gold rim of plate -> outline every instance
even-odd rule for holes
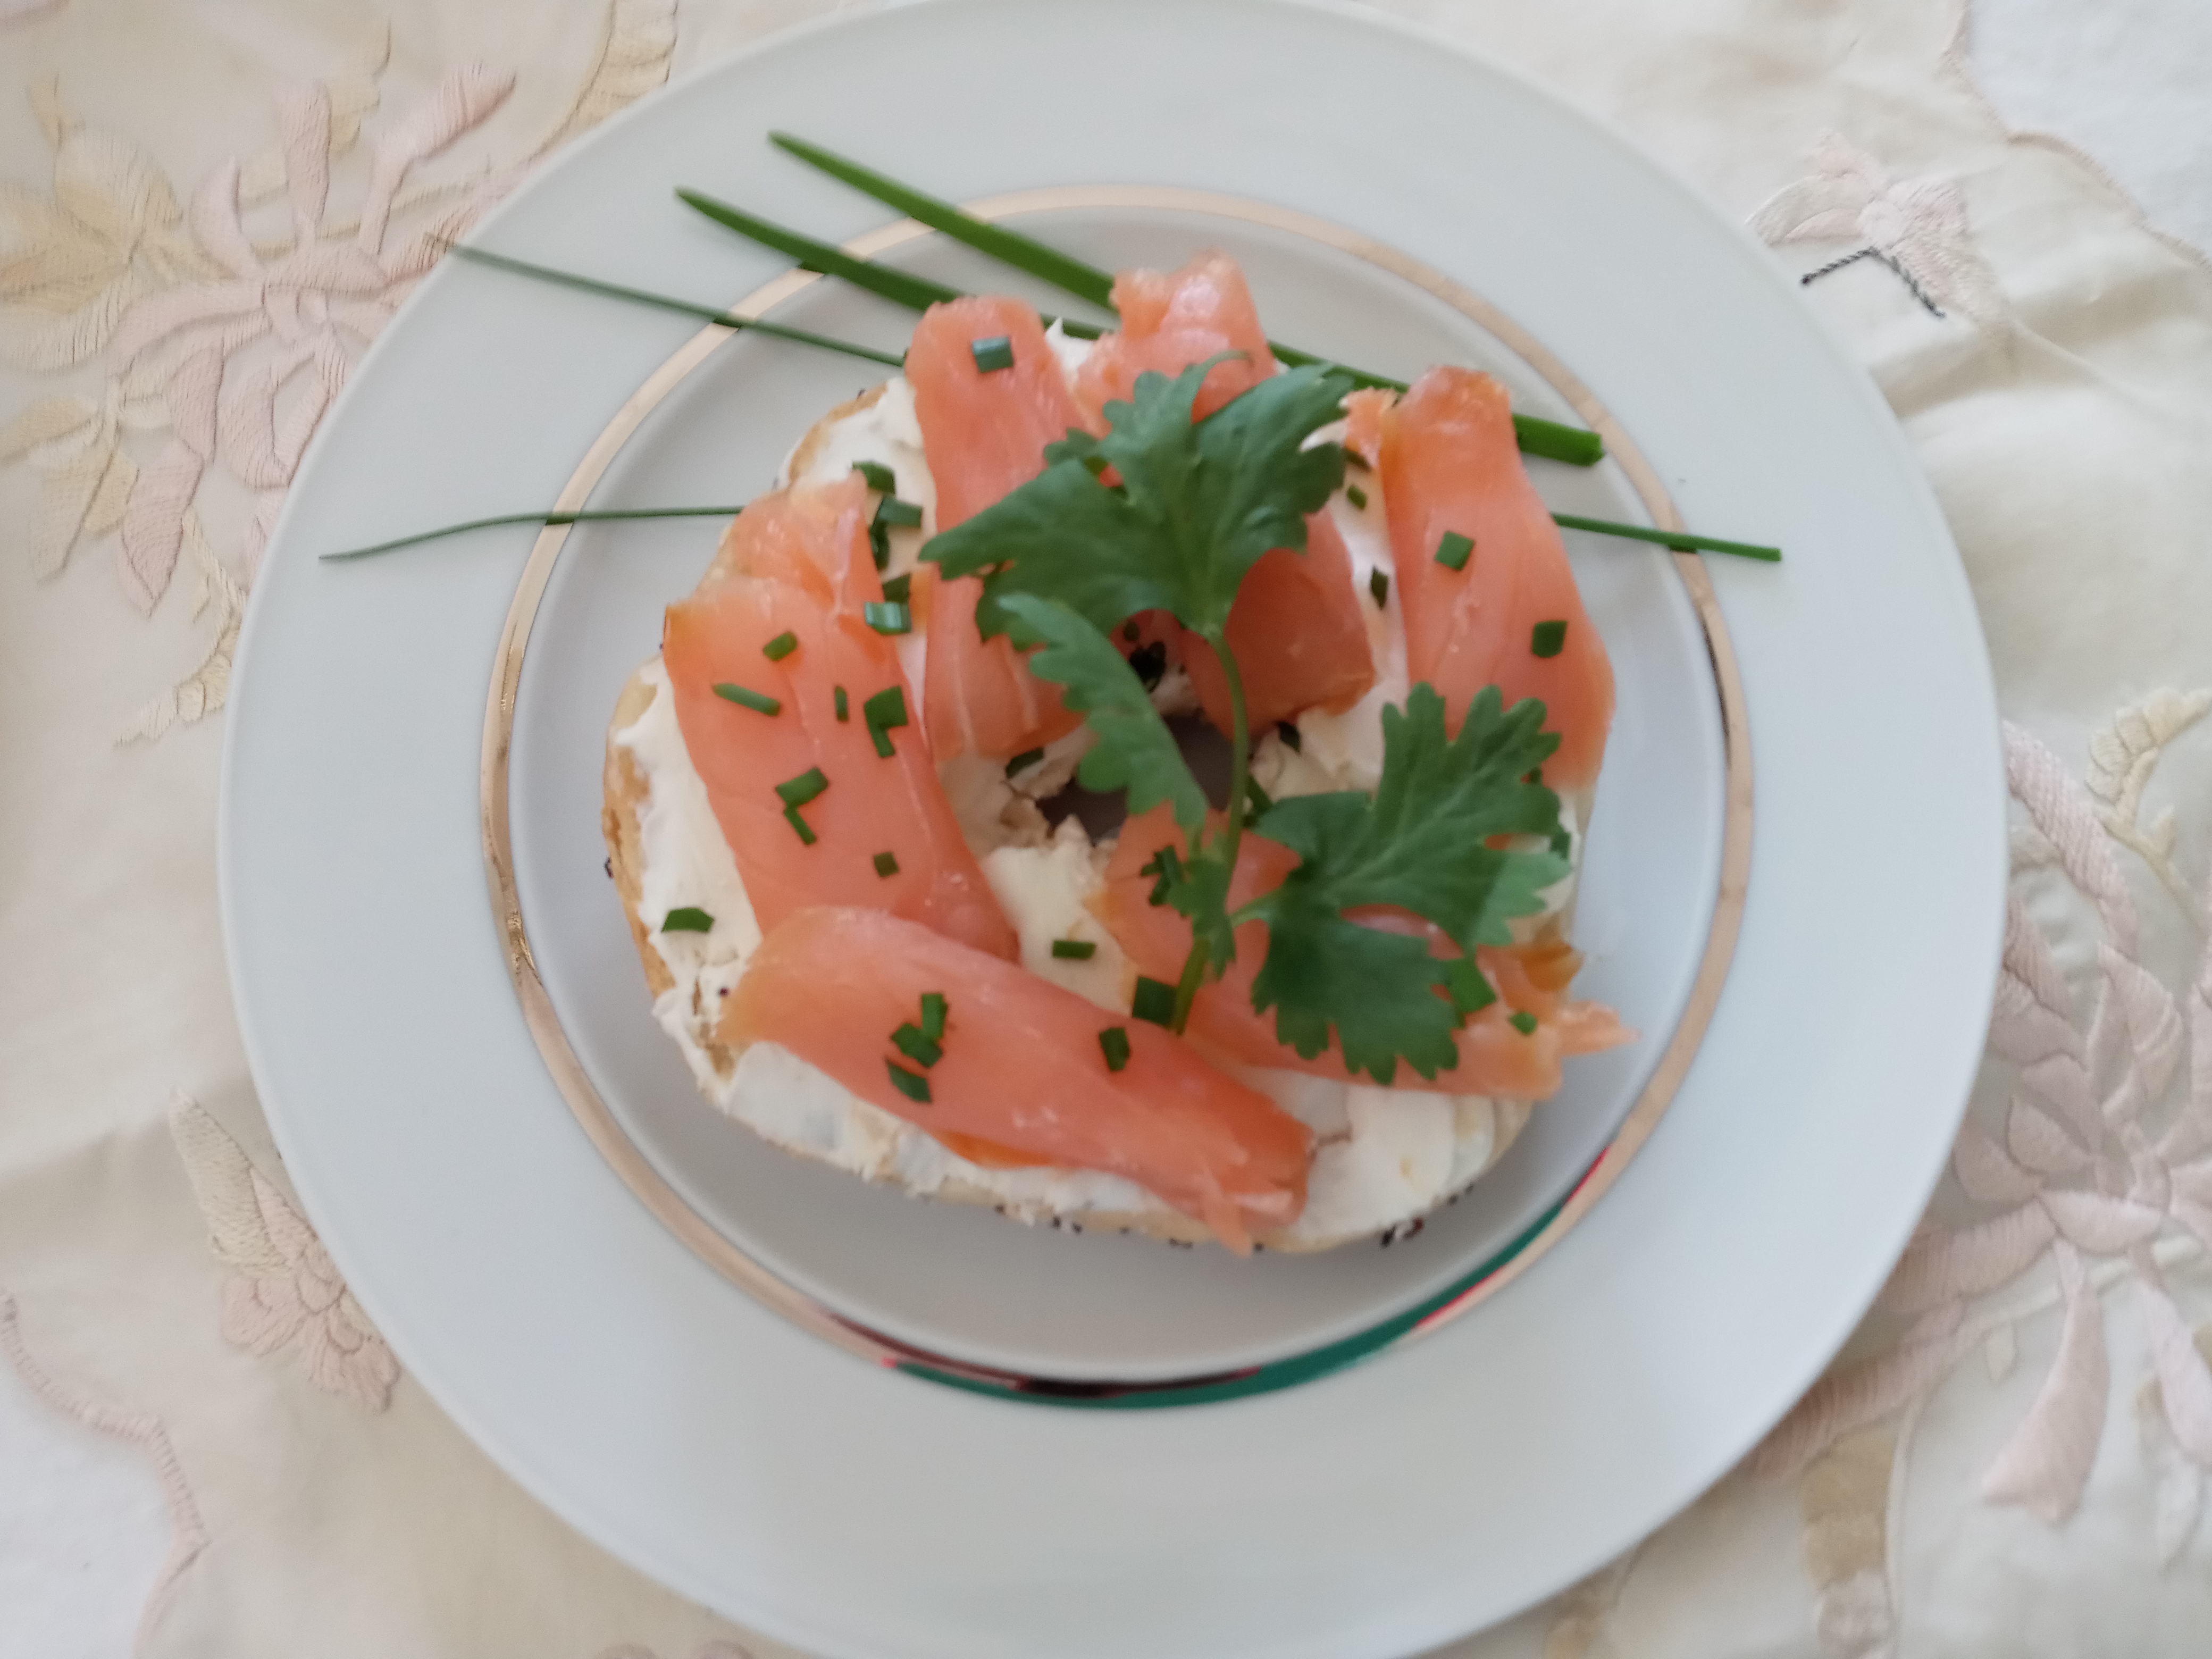
[[[1200,1403],[1270,1391],[1322,1376],[1442,1328],[1516,1278],[1573,1227],[1619,1179],[1672,1101],[1700,1045],[1721,994],[1741,928],[1750,860],[1754,806],[1747,713],[1737,660],[1708,574],[1696,553],[1670,553],[1709,652],[1723,733],[1725,800],[1718,884],[1704,952],[1686,1005],[1657,1064],[1618,1131],[1568,1194],[1520,1235],[1441,1292],[1346,1340],[1252,1368],[1146,1382],[1036,1376],[963,1358],[894,1339],[816,1300],[757,1261],[693,1208],[657,1170],[611,1112],[579,1061],[537,968],[515,880],[509,817],[508,764],[518,691],[536,615],[572,525],[542,530],[518,584],[499,642],[484,720],[480,769],[481,835],[491,904],[527,1028],[556,1084],[587,1137],[632,1192],[687,1247],[752,1297],[807,1331],[866,1361],[963,1389],[1034,1402],[1096,1407],[1157,1407]],[[1407,281],[1475,323],[1528,364],[1601,438],[1658,529],[1686,529],[1657,474],[1617,421],[1557,357],[1487,301],[1441,273],[1367,236],[1304,213],[1219,193],[1161,186],[1057,186],[997,195],[963,204],[985,221],[1066,209],[1164,210],[1222,218],[1302,237],[1356,257]],[[737,330],[711,323],[680,347],[632,394],[596,439],[560,492],[554,511],[577,512],[649,413]],[[732,315],[756,319],[822,278],[797,269],[770,281],[729,308]],[[904,219],[845,243],[846,252],[866,258],[935,233]]]

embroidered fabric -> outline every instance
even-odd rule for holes
[[[360,1312],[291,1197],[252,1102],[224,999],[210,878],[216,732],[246,596],[293,467],[361,352],[438,252],[538,160],[692,62],[830,5],[813,0],[505,0],[458,10],[405,0],[369,28],[346,7],[217,5],[182,18],[149,0],[33,0],[0,17],[0,524],[1,703],[0,815],[14,877],[1,909],[0,1348],[30,1436],[87,1430],[146,1463],[153,1548],[112,1593],[141,1607],[141,1653],[289,1656],[312,1626],[319,1655],[657,1655],[763,1659],[783,1653],[638,1579],[536,1509],[431,1408]],[[1972,83],[1963,7],[1903,0],[1589,0],[1571,16],[1500,0],[1390,0],[1389,6],[1521,63],[1628,125],[1752,227],[1868,364],[1921,451],[1977,586],[2004,708],[2015,818],[2005,972],[1972,1109],[1926,1220],[1846,1355],[1734,1475],[1638,1549],[1530,1615],[1448,1650],[1462,1659],[2197,1652],[2212,1610],[2212,568],[2199,544],[2212,513],[2212,264],[2150,226],[2104,170],[2062,143],[2012,132]],[[1981,0],[2003,10],[2015,67],[2023,9],[2082,0]],[[157,44],[161,83],[115,41]]]

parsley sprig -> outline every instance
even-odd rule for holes
[[[1401,1060],[1428,1078],[1456,1064],[1458,1024],[1496,995],[1473,963],[1479,945],[1510,943],[1511,920],[1541,909],[1543,890],[1565,875],[1558,797],[1533,780],[1559,743],[1534,699],[1505,708],[1495,687],[1479,696],[1453,736],[1441,696],[1424,684],[1383,716],[1384,761],[1377,789],[1272,800],[1250,787],[1250,739],[1241,673],[1225,629],[1243,577],[1267,550],[1305,548],[1305,515],[1322,507],[1344,477],[1341,447],[1308,440],[1337,416],[1351,380],[1342,371],[1304,367],[1267,379],[1201,421],[1192,418],[1197,390],[1216,358],[1176,375],[1140,374],[1131,402],[1109,404],[1105,435],[1074,431],[1047,449],[1044,472],[922,549],[947,576],[981,576],[978,628],[1009,636],[1089,724],[1095,739],[1080,768],[1086,788],[1125,788],[1132,814],[1166,801],[1186,838],[1147,865],[1152,899],[1188,919],[1194,939],[1174,991],[1171,1027],[1182,1030],[1198,991],[1236,961],[1236,928],[1255,920],[1267,925],[1268,951],[1252,988],[1255,1010],[1275,1009],[1278,1036],[1309,1059],[1337,1041],[1348,1070],[1389,1082]],[[1114,633],[1138,612],[1163,609],[1212,647],[1223,668],[1231,710],[1231,811],[1218,818]],[[1280,885],[1231,911],[1229,894],[1246,829],[1296,852],[1301,860]],[[1429,926],[1392,931],[1353,919],[1365,907],[1386,907]],[[1152,985],[1161,1013],[1169,988]]]

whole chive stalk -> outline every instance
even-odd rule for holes
[[[700,517],[735,517],[743,508],[735,507],[691,507],[633,509],[591,509],[569,512],[551,510],[500,515],[465,521],[362,547],[318,556],[322,562],[345,561],[368,556],[480,529],[521,524],[556,526],[586,522],[616,521]]]
[[[840,278],[916,311],[962,296],[958,290],[849,255],[831,245],[779,226],[697,191],[680,187],[675,193],[687,206],[742,236],[793,258],[803,269]]]
[[[1111,309],[1112,274],[1067,256],[1031,239],[970,216],[951,204],[922,193],[788,133],[772,131],[769,141],[787,152],[914,219],[994,258],[1103,307]]]
[[[676,313],[689,315],[730,328],[805,344],[895,368],[902,367],[902,356],[799,329],[740,316],[713,307],[606,282],[495,253],[464,244],[451,243],[446,251],[464,260],[586,293],[620,299]]]
[[[1695,535],[1686,532],[1663,531],[1577,515],[1552,514],[1553,521],[1563,527],[1652,543],[1679,551],[1701,550],[1728,554],[1764,562],[1781,562],[1783,556],[1780,548]]]
[[[729,702],[772,717],[781,713],[781,700],[732,683],[715,683],[712,688],[715,695]]]
[[[967,214],[953,204],[912,188],[788,133],[770,132],[771,142],[803,161],[959,242],[1081,299],[1112,310],[1113,275],[1028,237]],[[1513,416],[1517,440],[1524,452],[1587,466],[1603,458],[1603,441],[1593,432],[1534,417]],[[1271,340],[1272,354],[1289,367],[1331,362],[1328,359]],[[1407,382],[1347,367],[1358,386],[1406,392]],[[1065,331],[1079,337],[1091,337],[1063,318]]]

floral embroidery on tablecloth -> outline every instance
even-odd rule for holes
[[[1856,241],[1865,245],[1805,275],[1806,284],[1863,259],[1874,258],[1889,266],[1927,310],[1940,317],[1948,306],[1985,327],[1997,325],[2008,311],[1994,273],[1969,238],[1965,197],[1954,180],[1929,176],[1893,181],[1877,159],[1832,131],[1815,141],[1812,173],[1784,187],[1753,214],[1750,228],[1770,245]]]
[[[142,1646],[179,1577],[210,1545],[210,1536],[165,1426],[157,1416],[103,1402],[57,1378],[33,1358],[22,1335],[18,1309],[13,1295],[0,1291],[0,1353],[34,1395],[60,1413],[95,1432],[138,1446],[153,1464],[168,1506],[171,1531],[170,1547],[142,1607],[137,1641]]]
[[[181,1094],[171,1103],[171,1132],[209,1226],[210,1247],[218,1261],[233,1270],[222,1291],[220,1328],[226,1340],[261,1357],[295,1346],[301,1365],[314,1385],[377,1413],[386,1409],[400,1370],[395,1358],[356,1302],[315,1234],[289,1200],[251,1163],[241,1147],[204,1109]]]
[[[0,429],[0,463],[23,459],[41,479],[30,551],[37,574],[57,574],[81,546],[114,536],[122,589],[142,613],[155,610],[187,552],[196,577],[195,620],[213,610],[211,641],[198,668],[140,709],[121,736],[148,739],[222,708],[246,591],[301,455],[359,354],[453,240],[543,155],[665,80],[675,40],[674,0],[611,0],[595,60],[566,116],[526,157],[441,182],[417,183],[418,169],[478,127],[509,95],[515,76],[478,64],[455,68],[416,106],[368,134],[383,65],[294,87],[276,99],[276,146],[258,155],[216,164],[183,202],[160,166],[125,137],[89,129],[70,114],[53,82],[32,88],[33,107],[54,158],[47,191],[0,181],[0,357],[26,369],[58,371],[100,357],[101,389],[40,400]],[[203,521],[202,489],[218,477],[251,500],[234,554],[218,556]],[[372,159],[368,180],[349,216],[333,209],[331,163],[366,139]],[[264,222],[280,204],[288,222],[278,231]]]

